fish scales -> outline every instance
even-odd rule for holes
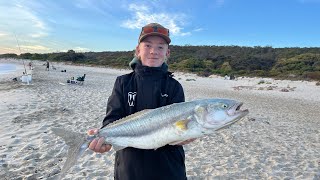
[[[145,114],[140,114],[136,116],[129,117],[118,120],[123,122],[114,122],[102,129],[101,135],[112,137],[117,136],[137,136],[147,134],[155,130],[160,128],[165,127],[179,120],[185,119],[192,114],[194,107],[194,103],[177,103],[168,106],[170,107],[165,107],[156,109],[151,112],[148,110],[141,111]],[[182,105],[185,106],[184,111],[180,111]]]

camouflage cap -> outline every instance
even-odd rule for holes
[[[142,28],[139,38],[138,42],[140,43],[141,42],[147,37],[150,36],[159,36],[163,38],[169,45],[171,41],[171,40],[169,36],[169,29],[168,29],[157,23],[151,23],[149,24],[148,24],[143,27]]]

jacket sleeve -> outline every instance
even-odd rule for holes
[[[170,104],[176,103],[185,102],[185,97],[183,88],[181,84],[177,81],[176,82],[174,88],[173,95],[170,97],[172,97],[170,101]]]
[[[124,102],[122,89],[121,80],[118,76],[113,87],[112,93],[108,100],[107,105],[106,115],[104,119],[102,124],[102,128],[111,123],[123,117],[124,115],[125,110],[124,109]]]

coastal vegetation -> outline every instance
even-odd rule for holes
[[[320,48],[273,48],[269,46],[264,47],[258,46],[253,47],[233,46],[194,46],[188,45],[182,46],[170,45],[171,55],[168,62],[171,71],[179,71],[195,73],[201,76],[209,76],[213,74],[223,75],[245,76],[268,77],[284,79],[320,80]],[[67,52],[62,52],[41,54],[37,53],[24,53],[19,55],[15,54],[1,54],[0,58],[12,58],[36,60],[47,60],[57,62],[68,62],[78,64],[85,64],[95,66],[105,66],[119,68],[128,68],[128,63],[133,59],[134,51],[119,51],[113,52],[109,51],[101,52],[76,52],[72,49]]]

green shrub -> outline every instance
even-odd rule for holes
[[[316,72],[305,72],[303,75],[304,77],[309,79],[316,80],[320,80],[320,72],[318,71]]]

